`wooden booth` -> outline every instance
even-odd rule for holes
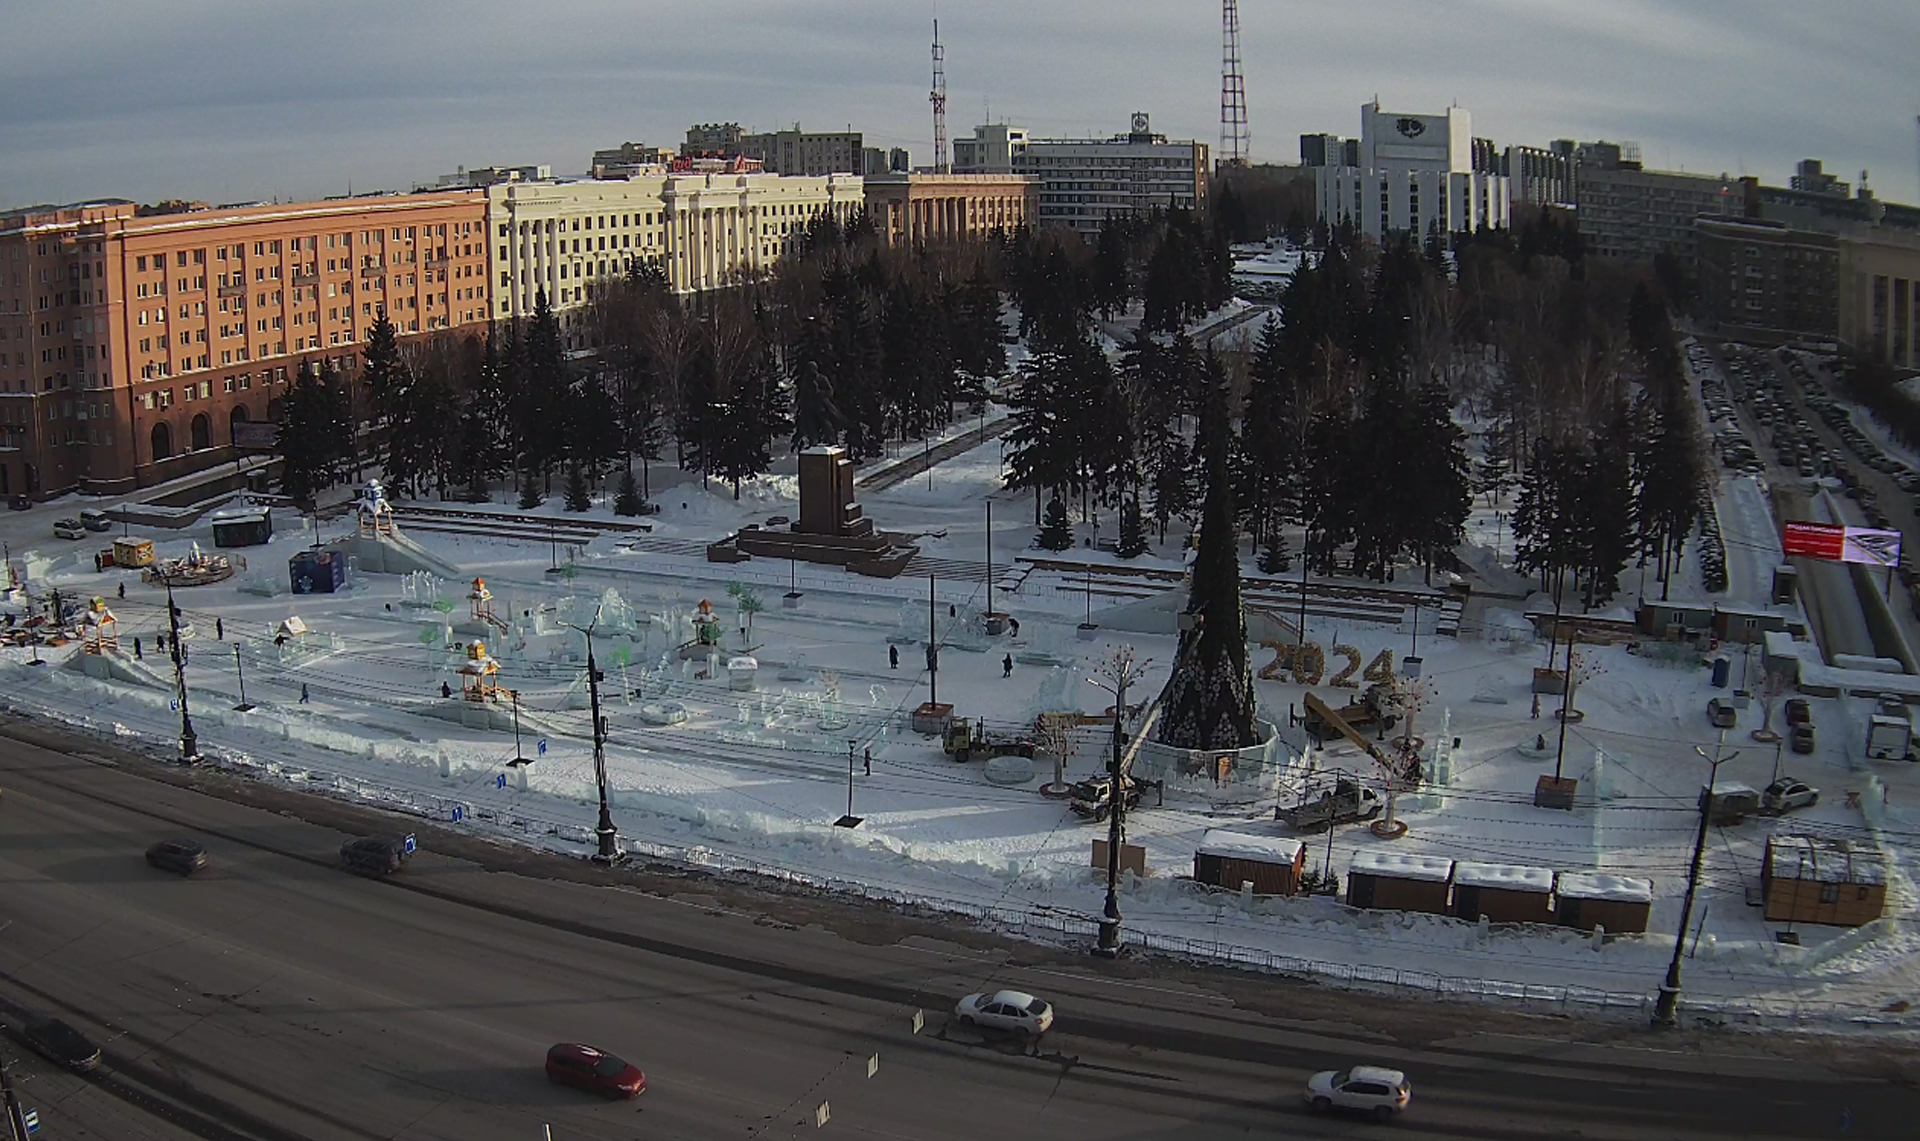
[[[1647,931],[1652,900],[1651,880],[1592,872],[1560,872],[1555,885],[1557,918],[1561,925],[1588,931],[1603,928],[1607,933],[1636,934]]]
[[[1452,866],[1452,913],[1458,918],[1476,922],[1483,916],[1493,923],[1552,923],[1554,919],[1553,893],[1554,873],[1550,869],[1530,866],[1459,861]]]
[[[215,548],[231,548],[264,545],[270,542],[273,534],[271,508],[262,506],[223,510],[215,513],[210,521]]]
[[[1877,850],[1842,839],[1795,835],[1769,836],[1762,871],[1764,915],[1768,921],[1858,926],[1880,919],[1885,911],[1887,880],[1883,859]]]
[[[1297,839],[1266,836],[1215,829],[1205,833],[1194,857],[1194,879],[1201,884],[1238,891],[1243,883],[1252,883],[1254,895],[1296,895],[1304,863],[1305,844]]]
[[[1448,913],[1452,861],[1446,857],[1405,854],[1374,848],[1355,853],[1349,866],[1347,901],[1349,905],[1358,908],[1402,910],[1444,915]]]
[[[121,537],[113,540],[112,547],[114,566],[122,568],[138,569],[151,566],[155,558],[154,544],[150,539],[135,537]]]

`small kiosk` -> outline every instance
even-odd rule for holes
[[[273,532],[271,510],[266,507],[247,507],[219,511],[214,514],[211,521],[213,541],[216,548],[231,548],[264,545],[270,542]]]
[[[1350,906],[1366,909],[1406,910],[1441,915],[1448,914],[1452,861],[1445,857],[1405,854],[1379,849],[1368,849],[1355,853],[1349,867],[1347,901]]]
[[[117,650],[117,620],[103,598],[94,596],[82,621],[83,651],[88,654],[98,655]]]
[[[1243,883],[1251,883],[1253,894],[1293,896],[1297,892],[1304,861],[1305,844],[1297,839],[1256,835],[1215,828],[1205,833],[1194,857],[1194,880],[1205,885],[1239,891]]]
[[[473,641],[467,646],[467,659],[458,672],[461,676],[463,697],[469,702],[484,702],[497,700],[499,689],[498,680],[499,664],[489,654],[483,641]]]
[[[1564,926],[1590,931],[1600,928],[1611,934],[1644,934],[1648,927],[1652,898],[1652,882],[1646,879],[1593,872],[1560,872],[1555,881],[1557,921]]]
[[[151,566],[155,558],[154,545],[151,539],[129,536],[114,539],[112,544],[113,562],[116,567],[138,569]]]
[[[1493,923],[1551,923],[1554,919],[1553,893],[1554,873],[1551,869],[1529,866],[1458,861],[1453,867],[1452,910],[1457,918],[1476,922],[1483,916]]]

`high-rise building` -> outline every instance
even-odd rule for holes
[[[1704,313],[1723,328],[1761,332],[1776,337],[1831,341],[1837,333],[1836,289],[1839,245],[1833,235],[1789,229],[1786,225],[1744,218],[1701,217],[1695,220],[1699,289]]]
[[[617,179],[648,172],[672,162],[676,156],[672,148],[655,147],[636,142],[624,142],[617,147],[595,150],[589,165],[589,172],[594,179]],[[545,177],[552,178],[550,171]]]
[[[1789,180],[1789,188],[1795,191],[1826,195],[1843,199],[1849,197],[1851,189],[1848,183],[1824,171],[1822,161],[1818,159],[1804,159],[1796,164],[1795,173]]]
[[[736,153],[762,161],[769,173],[821,177],[832,174],[861,175],[864,170],[865,149],[861,132],[836,132],[826,133],[804,132],[796,127],[791,130],[743,135],[739,137],[737,150],[724,153]]]
[[[1581,144],[1574,150],[1575,195],[1579,228],[1588,253],[1609,258],[1648,260],[1668,252],[1690,267],[1697,267],[1694,219],[1701,217],[1742,217],[1750,213],[1742,183],[1726,177],[1644,170],[1637,159],[1637,146],[1603,143]]]
[[[1920,235],[1874,227],[1839,236],[1838,305],[1839,341],[1874,360],[1903,369],[1920,368]]]
[[[1511,199],[1514,203],[1538,206],[1570,206],[1574,205],[1573,160],[1570,152],[1524,146],[1511,146],[1506,149],[1502,161],[1502,172],[1508,179]]]
[[[688,129],[683,154],[690,156],[729,156],[739,154],[744,131],[738,123],[695,124]]]
[[[1076,230],[1084,235],[1094,234],[1108,217],[1144,215],[1156,209],[1182,208],[1196,211],[1206,205],[1209,145],[1192,140],[1171,140],[1152,131],[1147,113],[1133,114],[1130,132],[1105,139],[1030,139],[1012,160],[1013,173],[1030,174],[1040,179],[1039,222]],[[996,131],[986,136],[990,143],[999,137]]]
[[[971,138],[955,138],[952,143],[953,154],[952,161],[953,172],[959,174],[1011,174],[1023,157],[1029,141],[1028,130],[1002,123],[977,126]]]
[[[1315,168],[1318,218],[1331,226],[1349,219],[1376,242],[1389,233],[1408,233],[1422,239],[1430,232],[1453,233],[1485,227],[1501,228],[1508,224],[1510,195],[1506,176],[1501,171],[1501,158],[1490,141],[1473,137],[1469,112],[1456,106],[1437,116],[1383,111],[1376,101],[1361,107],[1362,130],[1353,164]]]
[[[51,494],[71,489],[108,495],[162,482],[234,459],[232,425],[275,418],[288,382],[306,361],[352,373],[375,315],[385,311],[403,334],[420,334],[484,322],[488,309],[483,195],[464,192],[377,196],[304,203],[158,212],[117,201],[24,211],[0,218],[0,427],[0,493]]]

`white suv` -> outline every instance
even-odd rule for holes
[[[1307,1082],[1304,1099],[1313,1110],[1323,1111],[1339,1108],[1370,1113],[1383,1120],[1390,1119],[1404,1111],[1410,1101],[1410,1087],[1403,1072],[1378,1067],[1358,1066],[1346,1071],[1327,1071],[1316,1074]]]

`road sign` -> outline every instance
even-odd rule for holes
[[[867,1075],[870,1079],[875,1076],[879,1067],[879,1054],[877,1053],[869,1057],[867,1068]]]
[[[456,823],[461,821],[463,817],[463,806],[459,805],[453,805],[450,811],[450,821]]]
[[[1782,541],[1783,553],[1789,556],[1889,567],[1899,564],[1901,532],[1804,521],[1789,521],[1785,526]]]
[[[912,1032],[917,1035],[923,1030],[925,1022],[923,1010],[917,1010],[914,1013],[912,1021]]]
[[[547,753],[548,743],[546,739],[542,738],[537,740],[537,754],[542,757]]]
[[[506,789],[508,781],[506,774],[497,774],[495,785],[496,789]]]
[[[831,1118],[829,1102],[822,1101],[816,1109],[816,1128],[823,1128]]]
[[[175,712],[179,712],[179,703],[177,699],[170,699],[169,703],[170,711]]]
[[[39,1121],[36,1110],[26,1110],[21,1117],[28,1133],[31,1134],[37,1132],[39,1125]]]
[[[404,837],[403,844],[404,853],[410,854],[414,853],[417,848],[416,838],[414,834],[408,834]]]

